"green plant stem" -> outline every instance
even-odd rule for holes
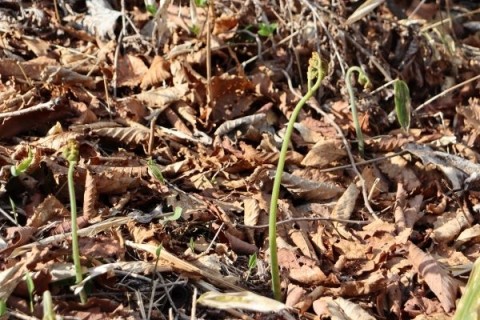
[[[269,219],[269,237],[270,259],[270,263],[272,282],[272,291],[276,300],[281,300],[281,295],[280,279],[277,252],[277,245],[276,240],[277,232],[276,225],[278,201],[280,190],[282,176],[290,139],[293,132],[295,121],[304,104],[308,101],[319,88],[324,76],[324,72],[319,67],[318,69],[319,74],[315,83],[312,88],[309,80],[309,89],[303,98],[296,105],[289,120],[282,145],[273,186],[271,199]]]
[[[71,222],[72,244],[72,252],[75,269],[76,279],[76,284],[81,283],[83,279],[81,262],[80,259],[80,254],[78,238],[77,210],[74,182],[74,172],[77,161],[69,161],[68,178],[68,187],[70,200],[71,210]],[[82,289],[80,292],[80,298],[82,303],[86,303],[87,299],[86,292]]]
[[[355,97],[351,80],[351,76],[354,71],[359,72],[359,77],[365,74],[363,70],[357,66],[353,66],[348,69],[346,75],[346,83],[349,96],[350,100],[350,105],[357,138],[358,144],[358,148],[363,158],[364,156],[364,141],[363,134],[360,127],[356,105]]]

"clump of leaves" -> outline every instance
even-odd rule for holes
[[[75,166],[77,163],[79,156],[79,147],[76,140],[70,139],[63,150],[63,155],[69,163],[68,174],[67,178],[71,210],[71,222],[72,244],[72,254],[74,262],[76,278],[76,284],[80,284],[83,279],[79,248],[78,237],[77,209],[75,193],[74,176]],[[87,303],[87,297],[83,288],[80,292],[80,298],[82,303]]]
[[[326,67],[323,63],[318,53],[314,52],[309,61],[309,65],[307,73],[308,85],[308,90],[301,100],[297,104],[294,109],[288,123],[279,157],[271,198],[269,220],[269,237],[270,259],[270,265],[272,280],[272,288],[275,300],[280,300],[281,294],[279,270],[277,252],[277,245],[276,241],[277,233],[276,225],[278,200],[279,196],[282,177],[288,148],[293,131],[295,122],[303,106],[314,94],[319,88],[326,73]]]

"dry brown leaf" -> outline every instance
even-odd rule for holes
[[[119,57],[117,64],[116,84],[119,87],[125,86],[130,87],[134,87],[139,85],[144,77],[148,70],[144,63],[142,59],[139,58],[132,55],[127,54]]]
[[[346,151],[343,147],[342,141],[334,140],[327,140],[325,141],[318,141],[307,154],[303,160],[302,165],[322,168],[332,163],[341,159],[347,155]]]
[[[29,218],[27,222],[27,226],[34,227],[39,227],[43,226],[48,222],[53,220],[51,219],[57,218],[56,220],[66,217],[68,217],[69,213],[67,209],[63,205],[55,196],[49,195],[41,204],[37,206],[33,215]]]
[[[160,88],[140,93],[136,95],[136,98],[147,105],[152,108],[158,108],[161,112],[166,108],[172,103],[180,100],[185,97],[186,93],[189,91],[189,87],[187,83],[183,83],[185,84],[180,84],[174,87]]]
[[[411,242],[408,247],[408,259],[412,264],[419,274],[425,281],[434,294],[436,295],[445,311],[449,312],[454,308],[458,289],[458,284],[440,264],[429,254],[424,252]]]
[[[291,283],[289,283],[288,286],[286,299],[285,304],[288,306],[293,307],[298,303],[299,303],[302,298],[304,298],[304,297],[307,292],[306,290],[299,286]]]
[[[156,55],[154,58],[150,67],[143,77],[141,84],[141,89],[145,89],[151,86],[161,85],[163,81],[167,80],[172,76],[170,72],[170,63],[161,56]]]
[[[303,265],[298,268],[294,268],[290,269],[288,274],[289,278],[300,283],[308,285],[317,285],[323,283],[327,278],[321,269],[317,266],[311,266]]]
[[[260,209],[259,204],[257,200],[253,198],[248,198],[243,200],[244,208],[244,224],[247,226],[255,226],[257,225],[260,213]],[[251,243],[255,243],[254,236],[254,230],[248,228],[247,230],[246,228],[246,233],[250,242]]]

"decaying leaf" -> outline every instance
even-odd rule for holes
[[[408,259],[412,264],[419,274],[425,281],[434,294],[436,295],[446,312],[450,312],[454,307],[458,289],[458,284],[438,262],[429,254],[424,252],[411,242],[408,247]]]

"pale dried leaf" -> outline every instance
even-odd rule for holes
[[[347,25],[357,22],[370,13],[374,10],[386,0],[366,0],[354,13],[350,15],[346,22]]]
[[[319,141],[315,144],[302,161],[302,165],[322,168],[332,163],[341,159],[347,155],[346,151],[340,141],[334,140],[328,140],[324,141]]]
[[[107,0],[88,0],[87,4],[89,15],[86,16],[83,22],[85,29],[90,33],[98,36],[103,39],[107,39],[108,38],[112,39],[116,38],[115,34],[115,30],[117,23],[118,18],[121,16],[121,12],[112,9],[111,5],[109,4]]]
[[[375,320],[375,317],[374,317],[364,310],[359,305],[352,302],[348,300],[339,297],[334,300],[334,301],[343,311],[350,319],[361,320]]]
[[[339,219],[350,219],[352,213],[355,207],[356,201],[360,193],[360,191],[357,186],[352,182],[347,189],[338,200],[332,212],[331,217]]]
[[[446,312],[450,312],[455,306],[455,302],[458,289],[458,284],[438,262],[429,254],[424,252],[411,242],[408,247],[408,259],[412,264],[419,274],[425,281],[434,294],[435,294],[441,303],[443,308]]]
[[[203,294],[197,300],[198,303],[209,307],[223,310],[232,308],[249,310],[259,312],[278,312],[289,308],[284,304],[273,299],[258,295],[248,291],[227,293],[214,292],[210,291]]]
[[[257,225],[260,213],[260,209],[259,204],[257,200],[253,198],[248,198],[243,200],[244,206],[244,224],[248,226],[253,226]],[[247,228],[246,231],[248,237],[251,243],[254,243],[254,230]]]

